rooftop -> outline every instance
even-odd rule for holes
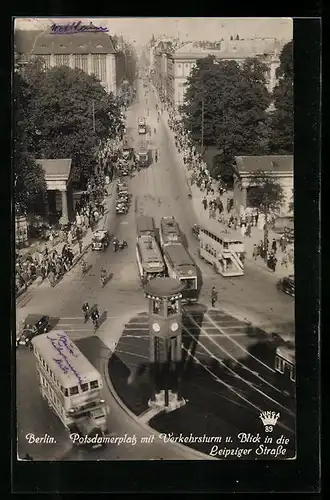
[[[148,294],[158,296],[156,295],[164,296],[164,297],[179,293],[184,289],[184,285],[178,280],[171,278],[163,277],[165,278],[155,278],[149,281],[144,288],[145,292]]]
[[[191,42],[182,46],[176,50],[173,56],[176,59],[198,59],[212,55],[217,59],[244,59],[250,57],[265,56],[279,53],[285,42],[273,39],[254,39],[250,40],[236,40],[224,42],[221,42],[221,49],[211,49],[199,47],[195,43]]]
[[[97,379],[100,377],[96,369],[71,340],[64,331],[58,330],[36,336],[33,340],[33,345],[63,386],[70,387]]]
[[[86,54],[90,53],[101,54],[115,54],[116,52],[111,37],[106,33],[86,33],[64,34],[59,35],[55,34],[49,30],[45,31],[37,30],[16,30],[14,37],[15,51],[20,54],[38,55],[53,54]]]
[[[59,179],[68,180],[70,175],[72,159],[36,159],[36,163],[40,165],[43,169],[45,173],[45,181],[49,180],[59,178]]]
[[[278,173],[289,173],[293,174],[293,155],[269,155],[265,156],[235,156],[236,165],[236,169],[239,174],[243,174],[245,173],[250,174],[258,171]]]

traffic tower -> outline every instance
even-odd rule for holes
[[[146,298],[148,299],[149,329],[149,347],[150,369],[150,377],[152,388],[152,393],[149,403],[149,407],[160,407],[167,411],[171,411],[184,405],[186,401],[180,396],[179,389],[179,374],[182,356],[182,308],[181,304],[183,285],[180,281],[175,279],[161,277],[163,278],[155,278],[149,281],[144,288]]]

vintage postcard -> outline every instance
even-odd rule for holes
[[[185,460],[286,461],[296,459],[296,407],[294,225],[293,20],[289,18],[15,18],[13,51],[15,220],[16,366],[17,452],[18,460],[49,461]]]

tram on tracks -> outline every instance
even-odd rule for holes
[[[168,244],[177,243],[182,243],[181,231],[177,222],[173,216],[168,216],[160,219],[160,242],[162,247]]]
[[[197,268],[191,256],[181,243],[177,242],[172,244],[168,243],[162,246],[164,259],[167,269],[168,276],[179,280],[186,286],[182,293],[184,303],[195,302],[198,300],[199,291],[198,288],[198,279]]]
[[[291,395],[295,392],[296,375],[295,352],[295,343],[293,339],[288,340],[284,340],[276,349],[275,356],[275,370],[278,384],[283,390]]]
[[[147,281],[155,277],[164,276],[165,270],[165,266],[161,251],[156,240],[155,236],[151,234],[142,234],[137,237],[136,250],[136,255],[139,274],[141,281]]]

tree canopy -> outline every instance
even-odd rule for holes
[[[212,145],[218,146],[221,158],[217,161],[227,166],[233,163],[235,155],[258,154],[265,154],[264,144],[265,124],[267,120],[267,109],[270,103],[271,97],[267,89],[265,76],[267,67],[256,58],[247,58],[241,66],[236,61],[216,61],[214,57],[210,56],[198,61],[188,80],[184,106],[181,109],[185,126],[191,131],[192,139],[197,142],[201,142],[202,126],[202,110],[204,106],[204,143],[205,147]]]
[[[14,153],[13,157],[14,189],[14,194],[16,211],[21,212],[30,211],[34,209],[38,209],[39,202],[42,202],[46,193],[46,184],[43,170],[35,161],[33,157],[28,151],[28,133],[24,126],[26,115],[26,111],[30,105],[31,101],[31,94],[28,84],[24,81],[19,73],[15,71],[14,78],[14,91],[15,95],[14,104]]]
[[[277,75],[279,81],[273,92],[274,104],[275,110],[272,114],[271,125],[271,131],[269,144],[270,152],[274,154],[293,154],[294,130],[294,118],[293,87],[293,61],[292,40],[284,46],[280,55],[280,64],[277,70]]]
[[[284,192],[282,187],[273,176],[262,171],[256,171],[250,181],[251,186],[249,189],[249,203],[254,207],[258,208],[267,214],[271,211],[276,211],[282,204],[285,198]]]
[[[36,158],[71,158],[73,162],[73,172],[75,180],[85,181],[94,170],[97,150],[102,142],[109,138],[114,138],[123,127],[119,106],[114,96],[106,92],[95,76],[91,76],[80,70],[73,70],[67,67],[56,67],[47,71],[42,71],[38,60],[28,66],[24,72],[24,82],[29,98],[26,106],[21,114],[21,125],[24,129],[27,137],[27,151]],[[16,89],[18,97],[22,92],[22,78],[21,85]]]

